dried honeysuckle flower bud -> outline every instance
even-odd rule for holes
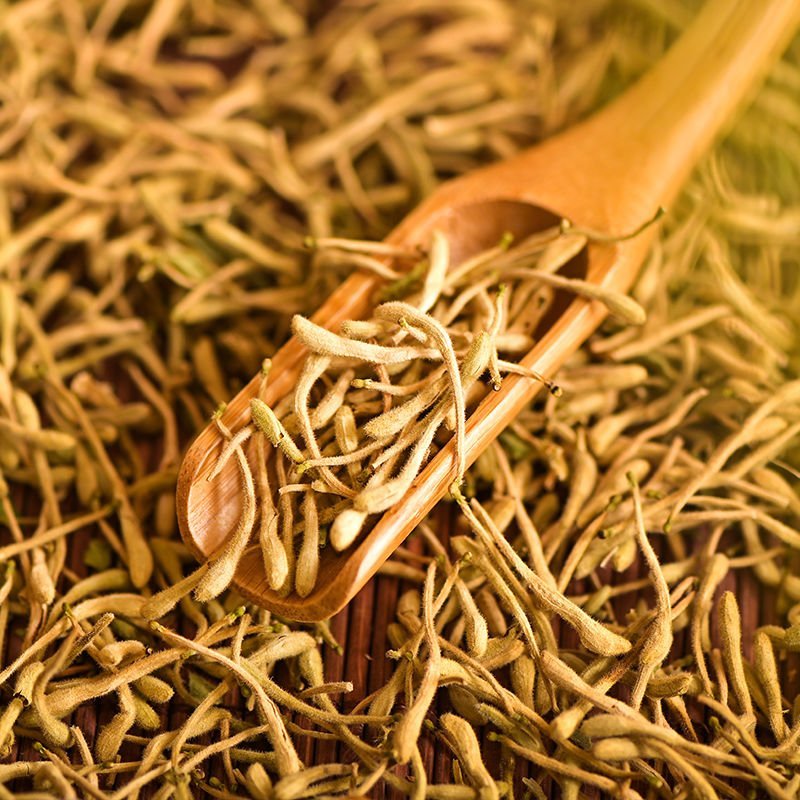
[[[659,206],[650,218],[646,219],[637,226],[628,231],[616,234],[600,231],[585,226],[575,225],[569,218],[562,218],[559,225],[559,229],[562,234],[568,234],[574,236],[581,236],[594,242],[603,243],[620,243],[638,237],[641,233],[658,222],[667,212],[663,206]]]
[[[283,659],[289,659],[301,656],[316,648],[317,644],[314,638],[308,633],[301,631],[295,631],[279,634],[272,638],[261,647],[250,655],[248,659],[253,665],[267,665]]]
[[[476,657],[480,657],[486,653],[488,641],[488,629],[486,621],[476,605],[474,600],[467,587],[462,580],[458,579],[455,583],[454,587],[466,621],[466,634],[467,644],[470,654]]]
[[[340,551],[345,550],[353,544],[360,534],[368,515],[367,512],[353,508],[344,510],[335,517],[330,530],[330,541],[331,545],[335,550]]]
[[[32,554],[32,565],[29,588],[34,602],[46,605],[50,605],[53,601],[55,597],[55,588],[52,577],[50,573],[44,552],[41,548],[35,548]]]
[[[19,443],[46,451],[68,455],[74,452],[76,445],[75,436],[58,430],[26,427],[7,419],[0,417],[0,430],[3,434],[3,439],[7,437]]]
[[[470,723],[454,714],[446,713],[441,716],[439,722],[446,735],[446,740],[458,759],[462,769],[470,783],[479,791],[479,796],[487,800],[498,800],[499,794],[496,784],[484,764],[480,746],[473,727]]]
[[[258,432],[255,447],[256,471],[255,479],[260,510],[259,540],[265,572],[270,588],[276,591],[280,589],[287,580],[289,573],[289,559],[279,531],[280,525],[279,513],[274,504],[267,469],[265,447],[265,434]]]
[[[522,355],[531,350],[535,344],[535,340],[530,336],[526,334],[513,332],[504,332],[497,335],[494,340],[497,351],[509,354]]]
[[[501,284],[496,293],[492,319],[487,331],[491,339],[492,347],[488,369],[490,374],[492,389],[498,392],[501,387],[502,380],[497,349],[497,337],[505,327],[508,314],[508,288],[506,284]]]
[[[538,602],[559,615],[575,628],[584,646],[593,651],[605,655],[616,655],[628,652],[632,643],[611,631],[589,616],[579,607],[569,601],[561,593],[554,589],[531,570],[496,529],[490,517],[474,499],[470,507],[459,491],[455,496],[474,531],[489,545],[496,546],[507,560],[522,577],[533,592]]]
[[[295,576],[295,589],[298,595],[305,597],[310,594],[316,584],[319,567],[319,529],[318,514],[314,491],[307,491],[304,495],[302,506],[302,513],[305,525],[301,547],[297,558]]]
[[[420,358],[429,359],[439,359],[441,354],[436,349],[405,346],[387,347],[345,338],[329,331],[298,315],[292,318],[292,332],[308,349],[320,355],[335,357],[351,358],[370,363],[388,365],[401,363]]]
[[[283,585],[288,576],[289,566],[286,550],[279,534],[279,516],[276,511],[271,513],[262,508],[259,538],[265,571],[270,588],[277,590]]]
[[[479,703],[475,695],[469,690],[461,686],[454,684],[447,685],[447,695],[452,707],[453,711],[471,724],[477,726],[484,724],[487,718],[479,712]]]
[[[14,695],[0,717],[0,753],[10,752],[14,739],[13,728],[23,710],[29,706],[33,700],[34,685],[44,671],[45,667],[44,663],[37,661],[26,665],[19,672],[14,689]]]
[[[250,764],[245,773],[245,786],[250,795],[256,800],[272,800],[273,796],[273,787],[272,782],[267,772],[261,764],[257,763]]]
[[[379,338],[385,335],[390,327],[386,322],[374,320],[344,320],[341,324],[339,329],[341,334],[345,337],[362,341]]]
[[[398,763],[406,763],[410,760],[422,727],[423,722],[435,695],[439,679],[441,660],[441,652],[433,621],[433,598],[436,567],[432,562],[427,572],[423,596],[423,635],[430,653],[413,702],[393,729],[392,742],[393,756]]]
[[[20,699],[25,708],[33,701],[33,693],[34,687],[39,677],[45,669],[45,665],[41,661],[37,661],[26,665],[19,672],[14,688],[14,697]]]
[[[160,730],[161,726],[161,722],[159,714],[152,708],[146,700],[134,693],[133,698],[136,724],[145,730],[150,731]]]
[[[575,523],[582,509],[591,496],[596,486],[598,474],[597,463],[586,447],[586,436],[584,428],[579,428],[577,436],[577,445],[573,453],[572,464],[572,473],[570,477],[569,495],[562,512],[559,523],[562,529],[567,530]]]
[[[487,332],[482,331],[477,334],[469,348],[462,362],[461,369],[461,376],[462,382],[465,387],[479,378],[487,370],[491,354],[491,338]]]
[[[609,762],[626,761],[650,757],[652,754],[648,753],[646,745],[631,739],[623,738],[606,738],[594,743],[592,747],[592,753],[595,757],[604,762]]]
[[[350,406],[345,405],[338,409],[334,416],[335,437],[338,447],[344,455],[357,451],[359,442],[354,412]],[[347,466],[352,480],[358,469],[356,464]]]
[[[100,649],[98,654],[103,663],[111,667],[115,667],[119,665],[124,661],[131,660],[144,656],[147,652],[146,646],[141,642],[134,640],[126,640],[118,642],[112,642],[104,646]]]
[[[331,387],[310,413],[310,422],[313,429],[317,430],[327,425],[334,416],[343,406],[346,394],[355,374],[353,370],[344,370],[339,376]]]
[[[322,376],[330,365],[330,358],[311,354],[306,358],[302,369],[297,379],[294,392],[294,412],[298,427],[305,441],[307,450],[312,458],[320,459],[322,455],[311,420],[309,411],[310,395],[314,385]],[[355,492],[338,478],[328,466],[319,466],[318,470],[322,480],[331,490],[345,497],[353,497]]]
[[[447,384],[446,378],[442,377],[432,382],[412,398],[401,405],[395,406],[388,411],[369,420],[363,427],[364,432],[369,436],[375,439],[382,439],[399,433],[406,425],[414,420],[431,406],[442,396]]]
[[[405,671],[406,664],[400,664],[388,680],[375,694],[369,706],[369,711],[370,715],[377,717],[388,715],[392,710],[396,703],[397,697],[403,686],[406,678]]]
[[[182,750],[188,741],[216,728],[220,727],[220,735],[224,737],[226,724],[230,718],[229,712],[214,707],[231,688],[230,680],[225,680],[215,688],[208,692],[195,708],[193,712],[177,732],[170,736],[171,741],[169,742],[173,764],[179,763]]]
[[[784,716],[783,701],[779,676],[772,643],[768,635],[762,631],[757,631],[753,639],[754,661],[755,671],[764,693],[767,705],[766,711],[770,726],[777,742],[781,743],[786,739],[789,733]]]
[[[421,631],[422,627],[422,621],[420,615],[420,609],[421,597],[418,589],[409,589],[400,596],[397,602],[396,616],[410,634],[415,634]]]
[[[508,623],[505,614],[500,606],[496,596],[488,588],[484,588],[475,595],[475,602],[487,622],[488,629],[491,634],[495,636],[504,636],[508,629]]]
[[[531,723],[532,721],[520,714],[516,713],[510,717],[503,711],[485,702],[478,703],[478,712],[483,718],[482,722],[488,722],[522,746],[544,753],[545,749],[538,731]]]
[[[406,303],[396,301],[383,304],[374,310],[375,316],[397,323],[403,320],[423,330],[441,355],[450,383],[455,413],[455,427],[456,467],[458,479],[462,476],[466,466],[464,448],[466,417],[464,393],[459,365],[449,336],[440,323],[423,312]]]
[[[531,709],[535,708],[534,697],[534,691],[536,675],[535,661],[525,653],[510,664],[510,677],[512,689],[521,702]]]
[[[754,719],[754,710],[746,678],[741,648],[741,618],[737,601],[735,596],[732,592],[728,591],[722,594],[719,604],[719,622],[720,632],[723,643],[723,653],[728,679],[739,703],[742,713],[749,719]]]
[[[3,408],[9,416],[13,415],[13,394],[14,390],[9,371],[1,362],[0,365],[0,408]]]
[[[433,411],[423,424],[423,428],[403,467],[396,477],[388,481],[369,482],[365,488],[356,495],[353,502],[356,510],[370,514],[386,511],[402,499],[417,476],[427,455],[430,447],[444,417],[444,408],[441,404],[438,409]]]
[[[86,447],[79,443],[75,452],[76,480],[76,490],[79,500],[83,506],[90,507],[97,501],[100,494],[100,484],[95,463],[91,458]]]
[[[253,421],[257,428],[265,434],[273,446],[279,448],[289,460],[301,465],[305,460],[301,452],[289,435],[270,407],[259,398],[253,398],[251,402],[251,413]]]
[[[351,764],[331,764],[318,765],[301,770],[294,774],[285,776],[274,785],[272,797],[276,800],[293,800],[299,796],[303,796],[313,784],[332,778],[351,776],[352,770]]]
[[[366,239],[359,239],[325,236],[321,237],[307,236],[303,239],[303,245],[311,249],[322,249],[333,248],[355,253],[368,253],[392,258],[405,259],[417,259],[421,253],[415,248],[403,247],[383,241],[374,241]]]
[[[706,693],[712,694],[711,680],[705,663],[703,637],[704,626],[707,631],[708,619],[716,589],[728,573],[730,566],[729,558],[724,553],[715,553],[708,562],[704,571],[694,600],[691,627],[691,637],[692,651],[699,671],[704,683]]]
[[[290,492],[279,496],[278,505],[281,539],[287,560],[287,573],[285,581],[278,591],[283,597],[293,589],[295,566],[296,562],[294,536],[294,511],[293,496]],[[287,468],[283,456],[277,456],[276,471],[279,484],[285,485],[287,481]]]
[[[166,682],[152,675],[146,675],[133,682],[134,688],[148,701],[159,704],[167,703],[173,697],[175,689]]]
[[[434,306],[443,290],[450,262],[449,243],[446,235],[441,230],[434,230],[431,235],[431,242],[428,255],[428,268],[420,297],[415,302],[415,306],[423,313],[429,312]]]
[[[638,482],[632,472],[628,474],[633,496],[637,540],[648,568],[649,578],[655,592],[656,600],[655,618],[643,635],[644,640],[638,653],[639,671],[631,698],[631,706],[637,710],[641,704],[648,683],[654,672],[668,655],[673,642],[671,604],[669,587],[664,577],[657,557],[647,536]]]
[[[210,565],[207,561],[189,575],[161,591],[144,601],[141,607],[140,613],[143,618],[149,620],[159,619],[168,613],[185,597],[195,590],[208,572]]]
[[[620,292],[591,282],[576,278],[569,278],[556,274],[548,274],[537,270],[521,268],[512,268],[508,274],[509,278],[523,278],[535,280],[558,289],[564,289],[582,297],[600,302],[607,307],[608,311],[618,319],[626,324],[640,326],[646,322],[647,316],[642,306],[629,296]]]
[[[9,374],[13,372],[17,362],[16,335],[19,313],[19,300],[16,287],[9,281],[4,279],[0,284],[0,363]]]
[[[37,726],[48,743],[54,747],[66,747],[70,744],[72,736],[68,726],[51,712],[47,699],[42,692],[34,690],[33,707]]]

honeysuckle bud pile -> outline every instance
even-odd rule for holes
[[[460,434],[459,395],[471,351],[488,365],[463,398],[464,414],[536,336],[536,308],[513,269],[537,269],[531,296],[563,288],[543,258],[583,246],[579,232],[562,225],[524,264],[512,261],[532,242],[503,240],[469,278],[436,236],[419,251],[387,254],[375,244],[440,181],[509,154],[581,118],[639,76],[690,19],[697,3],[558,2],[496,0],[385,2],[18,0],[0,12],[0,799],[409,797],[448,800],[509,797],[796,798],[800,793],[800,706],[795,666],[800,644],[800,383],[800,137],[796,118],[800,55],[797,42],[667,215],[632,295],[647,319],[612,316],[555,377],[562,396],[543,392],[464,473],[462,482],[382,568],[371,602],[325,623],[301,625],[252,606],[229,587],[240,547],[271,547],[296,591],[304,536],[283,537],[281,502],[334,543],[334,520],[363,512],[367,464],[311,465],[376,442],[376,456],[437,413],[444,415],[431,447]],[[352,268],[382,271],[387,291],[375,316],[327,337],[306,364],[307,420],[290,399],[256,411],[249,434],[218,425],[251,503],[228,547],[235,557],[197,567],[176,530],[174,491],[182,451],[294,331],[320,342],[307,318]],[[414,351],[407,364],[367,367],[340,343]],[[386,440],[368,432],[414,401],[423,406]],[[262,529],[264,499],[295,484],[276,499],[278,528]],[[241,461],[244,435],[264,458]],[[277,420],[289,436],[269,441]],[[384,487],[409,464],[399,458]],[[535,322],[515,328],[524,307]],[[320,543],[308,535],[309,561]]]
[[[558,385],[514,361],[533,347],[537,330],[551,309],[554,287],[603,301],[624,323],[642,323],[645,313],[633,299],[576,278],[563,277],[556,272],[587,245],[587,235],[565,225],[535,234],[512,250],[510,234],[494,248],[480,252],[457,266],[451,265],[447,237],[434,231],[427,258],[404,275],[396,277],[383,294],[403,297],[378,304],[369,320],[346,320],[335,333],[297,314],[290,325],[294,336],[308,351],[294,390],[273,409],[259,396],[251,401],[252,423],[233,433],[222,430],[224,444],[209,479],[213,480],[235,453],[242,471],[243,509],[241,521],[228,546],[211,560],[212,567],[197,577],[196,597],[214,597],[225,587],[220,575],[232,580],[238,560],[250,544],[257,505],[259,512],[258,540],[269,588],[306,597],[316,586],[321,538],[338,552],[351,547],[375,517],[400,502],[449,430],[455,441],[456,485],[460,484],[466,467],[465,434],[467,416],[481,397],[484,373],[497,391],[505,373],[517,373],[546,384],[553,396],[560,396]],[[348,249],[403,258],[390,244],[348,242]],[[256,481],[242,446],[254,433],[255,438]],[[265,459],[273,447],[281,466],[269,469]],[[270,375],[266,364],[258,394],[262,394]],[[276,502],[271,487],[276,474],[280,498]],[[302,519],[302,533],[295,537],[295,518]]]

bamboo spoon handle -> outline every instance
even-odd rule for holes
[[[660,198],[662,205],[671,203],[700,157],[742,104],[749,100],[770,67],[789,43],[800,22],[800,0],[710,0],[678,42],[648,74],[595,118],[594,125],[607,131],[601,146],[615,154],[620,177],[627,162],[627,179],[617,183],[618,202],[625,200],[630,219],[619,219],[621,224],[632,224],[637,217],[635,209],[649,198]]]
[[[698,160],[740,106],[749,97],[779,54],[786,48],[800,22],[800,0],[709,0],[681,37],[647,74],[602,110],[577,125],[505,161],[490,165],[446,184],[410,214],[390,237],[399,241],[418,240],[417,230],[431,230],[425,223],[447,207],[455,208],[467,201],[497,197],[520,200],[547,208],[581,225],[620,235],[651,217],[657,206],[670,204]]]
[[[677,45],[628,93],[607,108],[608,116],[626,127],[622,129],[638,149],[637,158],[643,159],[652,154],[647,164],[654,190],[670,200],[679,190],[689,171],[739,106],[748,100],[775,60],[789,43],[800,21],[800,2],[796,0],[710,0]],[[663,184],[656,175],[665,175]]]

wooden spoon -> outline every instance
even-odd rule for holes
[[[614,235],[630,231],[652,217],[657,208],[672,201],[702,153],[788,43],[800,19],[800,0],[710,0],[678,41],[652,70],[618,99],[586,121],[525,152],[442,185],[395,229],[387,241],[411,247],[426,242],[434,227],[447,233],[454,262],[496,244],[504,232],[511,231],[517,240],[565,217],[577,225]],[[308,597],[280,596],[268,588],[259,549],[253,547],[242,558],[233,584],[246,598],[292,620],[323,620],[344,607],[447,491],[454,477],[454,448],[451,440],[425,468],[403,500],[383,516],[365,537],[343,554],[323,549],[317,586]],[[215,428],[210,425],[194,441],[183,462],[176,493],[180,529],[187,546],[203,561],[217,552],[235,527],[241,511],[240,477],[233,458],[215,481],[206,480],[222,444]],[[576,298],[520,363],[547,375],[552,374],[594,331],[607,312],[599,303]],[[525,377],[507,376],[499,392],[489,393],[467,422],[467,460],[471,464],[542,386]],[[631,285],[656,232],[654,226],[626,241],[590,244],[586,252],[586,279],[625,292]],[[367,316],[380,283],[373,275],[356,274],[346,280],[312,318],[318,324],[335,329],[343,320]],[[305,351],[293,338],[275,355],[266,398],[271,405],[293,389]],[[249,403],[258,388],[257,376],[229,403],[222,420],[233,431],[249,422]]]

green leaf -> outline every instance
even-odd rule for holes
[[[531,446],[511,431],[505,430],[499,437],[500,441],[508,454],[510,459],[515,462],[532,458],[533,450]]]
[[[100,538],[93,538],[90,542],[83,555],[83,561],[85,565],[98,571],[102,571],[107,569],[111,566],[113,555],[110,547],[104,539]]]
[[[196,671],[188,670],[187,687],[190,695],[201,702],[215,687],[213,683]]]

